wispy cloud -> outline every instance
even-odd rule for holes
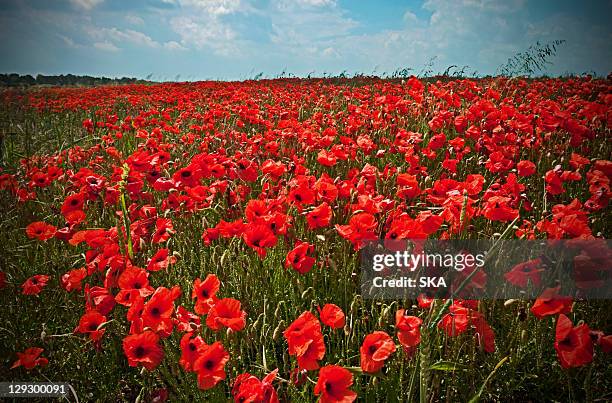
[[[112,43],[108,41],[103,41],[105,42],[95,42],[93,45],[94,48],[100,50],[110,52],[118,52],[120,49]]]
[[[103,2],[105,0],[70,0],[70,4],[71,2],[75,7],[80,8],[86,10],[90,10],[92,9]]]

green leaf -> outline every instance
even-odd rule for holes
[[[465,369],[466,367],[465,365],[448,361],[442,361],[444,360],[436,362],[429,367],[430,370],[434,370],[452,372],[461,369]]]
[[[506,356],[499,362],[498,363],[487,377],[476,395],[475,395],[470,399],[469,403],[478,403],[480,400],[482,394],[485,390],[487,385],[490,380],[495,374],[498,369],[511,357],[507,356]]]

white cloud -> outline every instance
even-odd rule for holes
[[[105,0],[70,0],[71,3],[75,6],[81,8],[85,10],[90,10],[92,9],[103,2]]]
[[[175,41],[169,41],[163,44],[164,48],[170,50],[187,50],[187,48],[186,48],[179,43]]]
[[[129,29],[123,30],[116,28],[102,28],[90,27],[85,30],[95,41],[94,46],[99,49],[115,51],[120,50],[119,45],[126,43],[143,47],[156,49],[161,48],[169,50],[185,50],[185,47],[175,41],[169,41],[164,43],[160,43],[154,40],[149,36],[142,32]]]
[[[99,50],[112,52],[116,52],[120,50],[119,48],[112,43],[108,41],[103,41],[105,42],[94,42],[93,47]]]
[[[115,43],[125,43],[125,42],[148,47],[153,48],[160,47],[159,43],[155,41],[147,35],[141,32],[129,29],[125,30],[121,30],[117,28],[99,28],[91,27],[86,29],[89,35],[96,40]]]
[[[71,38],[61,34],[57,34],[58,37],[63,41],[65,45],[71,48],[77,48],[82,47],[78,44]]]
[[[404,13],[403,17],[404,21],[408,23],[416,23],[418,20],[417,16],[412,12],[409,10],[408,10]]]
[[[333,0],[296,0],[297,3],[301,5],[315,7],[331,6],[335,6],[337,1]]]
[[[348,35],[359,24],[346,15],[341,9],[330,3],[331,7],[323,9],[311,8],[296,8],[292,3],[285,0],[277,0],[274,4],[269,15],[272,27],[270,39],[274,44],[286,51],[299,54],[304,52],[317,54],[319,49],[333,48],[333,42]],[[322,3],[324,0],[308,0],[309,3]],[[306,0],[299,0],[299,2],[306,2]]]
[[[342,56],[332,47],[328,47],[324,49],[321,52],[323,56],[339,58]]]
[[[243,9],[243,5],[240,0],[180,0],[180,4],[185,7],[194,7],[199,9],[205,12],[206,14],[216,16],[231,14],[235,13]]]
[[[134,25],[144,25],[144,20],[140,17],[133,15],[127,15],[125,18],[125,19],[129,24]]]
[[[201,17],[198,19],[183,16],[170,19],[170,24],[172,28],[181,38],[181,46],[193,46],[199,49],[206,48],[210,48],[216,53],[222,55],[231,55],[237,53],[237,46],[234,42],[238,35],[227,25],[221,22],[216,18],[211,18]]]

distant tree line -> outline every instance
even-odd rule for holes
[[[102,77],[84,76],[70,74],[62,75],[45,75],[39,74],[34,77],[31,75],[23,75],[13,73],[9,74],[0,74],[0,86],[24,86],[41,85],[64,86],[87,86],[104,85],[123,84],[146,83],[147,81],[129,77],[115,78]]]

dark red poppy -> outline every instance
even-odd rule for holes
[[[319,313],[320,318],[322,323],[334,329],[344,328],[345,324],[345,315],[341,308],[334,304],[328,303],[323,306],[323,308],[318,307]]]
[[[396,349],[395,343],[387,333],[382,331],[376,331],[367,335],[364,340],[360,349],[361,367],[364,372],[371,373],[375,373],[380,371],[386,361]]]
[[[359,213],[350,218],[348,225],[335,225],[336,229],[343,238],[350,240],[353,244],[355,250],[359,250],[363,246],[363,242],[369,240],[373,240],[377,238],[376,232],[375,231],[378,224],[374,216],[369,213]]]
[[[237,376],[232,387],[232,393],[235,403],[251,402],[254,403],[278,403],[279,401],[276,391],[272,384],[278,372],[278,368],[264,377],[261,381],[256,377],[248,373],[243,373]]]
[[[182,337],[180,342],[181,356],[178,363],[182,366],[185,371],[193,371],[193,367],[196,360],[199,358],[201,350],[206,344],[201,336],[190,333],[185,333]]]
[[[37,366],[44,366],[48,364],[48,359],[40,356],[44,350],[43,348],[35,347],[29,347],[25,351],[16,353],[18,358],[12,365],[11,369],[22,366],[29,371]]]
[[[189,311],[181,305],[182,306],[178,306],[175,315],[174,322],[176,325],[178,330],[182,332],[187,332],[198,331],[201,326],[201,321],[199,316]]]
[[[244,232],[243,237],[244,240],[247,245],[255,250],[262,259],[266,256],[266,248],[275,246],[277,242],[277,238],[269,227],[264,224],[259,224],[257,225],[248,225]]]
[[[342,367],[335,365],[328,365],[323,367],[319,371],[319,376],[314,389],[314,394],[320,397],[320,403],[348,403],[352,402],[356,399],[357,394],[349,388],[353,385],[353,376],[350,371]]]
[[[310,312],[306,311],[299,316],[283,333],[284,336],[288,343],[290,355],[295,355],[298,361],[299,368],[309,370],[313,370],[319,368],[318,361],[322,359],[326,351],[320,324],[314,315]]]
[[[519,176],[526,177],[530,176],[536,173],[536,166],[533,162],[526,160],[521,160],[517,165],[517,172]]]
[[[150,260],[147,266],[147,270],[153,272],[167,269],[169,265],[176,263],[176,257],[170,254],[168,248],[164,248],[159,250],[155,254]]]
[[[193,370],[197,373],[198,387],[201,389],[206,390],[212,388],[226,378],[225,367],[226,364],[229,360],[229,355],[228,353],[220,342],[216,342],[211,345],[202,345],[199,349],[198,357],[193,364]]]
[[[206,321],[206,325],[212,330],[217,331],[224,327],[226,327],[234,331],[240,331],[246,326],[246,312],[242,310],[240,301],[230,298],[219,299],[210,309]]]
[[[213,274],[208,274],[205,280],[201,281],[198,277],[194,282],[192,297],[196,299],[195,312],[201,315],[207,315],[210,309],[217,301],[216,293],[219,291],[220,286],[220,282],[217,276]]]
[[[555,346],[560,363],[563,368],[578,367],[590,363],[593,359],[593,348],[588,326],[584,323],[574,327],[570,319],[563,314],[560,314],[557,321],[554,348]]]
[[[82,289],[82,280],[86,278],[87,274],[87,271],[84,267],[79,269],[75,269],[68,272],[63,275],[60,280],[62,286],[65,290],[69,292],[74,290],[79,291]]]
[[[45,241],[51,238],[53,238],[56,233],[56,226],[51,225],[44,222],[38,221],[30,224],[26,227],[26,233],[29,238],[33,239],[37,239],[41,241]]]
[[[69,214],[74,212],[83,210],[84,205],[86,196],[84,193],[78,193],[67,196],[63,203],[61,208],[61,212],[64,216],[68,216]]]
[[[285,269],[290,267],[295,270],[301,274],[305,274],[311,270],[315,262],[315,258],[306,254],[312,253],[314,248],[312,244],[305,242],[298,241],[293,249],[288,252],[285,261]]]
[[[170,335],[174,324],[172,320],[172,316],[174,312],[174,302],[180,295],[180,289],[177,287],[170,289],[163,287],[158,287],[147,303],[145,303],[142,314],[143,326],[149,328],[157,333],[162,337],[166,337]]]
[[[152,243],[159,243],[166,242],[171,236],[174,232],[173,224],[171,219],[163,218],[158,218],[156,221],[156,228],[152,238]]]
[[[306,214],[306,217],[309,228],[312,229],[323,228],[329,226],[332,216],[332,212],[331,207],[326,203],[328,202],[323,202],[318,206],[311,211]]]
[[[118,279],[117,284],[121,290],[119,292],[116,297],[116,301],[121,304],[126,306],[130,305],[135,295],[142,297],[146,297],[154,293],[154,289],[149,284],[149,272],[141,268],[134,266],[130,266],[122,272]]]
[[[403,309],[399,309],[395,315],[395,324],[397,332],[397,336],[403,347],[416,347],[420,342],[421,338],[420,327],[423,321],[419,318],[414,316],[407,315],[407,311]]]
[[[83,315],[79,321],[79,323],[74,332],[77,333],[87,334],[93,342],[99,344],[100,341],[106,330],[102,326],[106,321],[106,317],[95,310],[90,310]]]
[[[525,289],[530,284],[536,287],[540,287],[541,279],[540,273],[544,272],[542,265],[542,261],[539,257],[516,265],[508,272],[504,274],[505,279],[512,284]]]
[[[124,338],[122,343],[124,353],[127,357],[129,366],[135,367],[140,365],[150,371],[156,368],[161,362],[164,356],[164,352],[159,344],[159,336],[151,331],[144,331],[144,332],[130,335]]]
[[[531,312],[537,317],[541,319],[542,317],[558,314],[567,314],[571,312],[573,303],[572,298],[561,296],[559,294],[560,286],[555,288],[548,288],[542,292],[541,296],[535,301],[531,308]]]
[[[50,278],[48,275],[34,275],[26,280],[22,285],[22,295],[38,295],[47,284]]]

